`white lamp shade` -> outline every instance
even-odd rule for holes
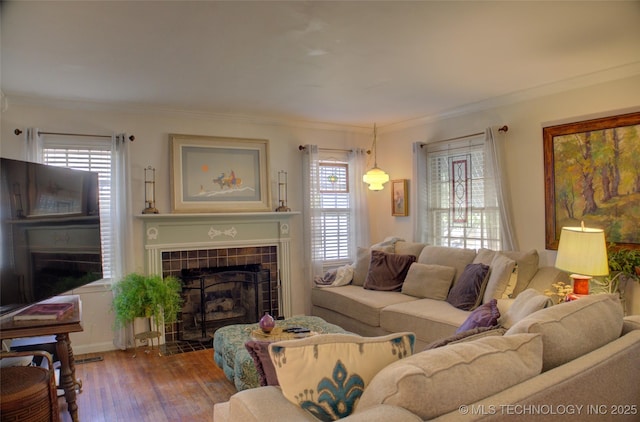
[[[561,232],[555,266],[559,269],[567,272],[590,276],[605,276],[609,274],[609,270],[605,236],[603,230],[597,229],[578,227],[563,227]]]
[[[375,167],[366,173],[363,177],[363,181],[369,185],[369,189],[374,191],[378,191],[383,189],[383,185],[389,181],[389,175],[379,168]]]

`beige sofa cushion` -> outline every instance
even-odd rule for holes
[[[422,264],[414,262],[410,267],[402,286],[401,293],[420,298],[428,298],[438,300],[444,300],[447,296],[455,274],[455,268],[438,265],[432,265]]]
[[[412,255],[418,257],[422,251],[425,246],[424,243],[411,242],[403,241],[397,241],[395,244],[395,248],[394,252],[397,254],[406,255]]]
[[[411,331],[415,333],[417,338],[425,344],[452,335],[468,317],[470,313],[456,308],[444,301],[429,299],[417,299],[412,301],[390,305],[380,311],[380,326],[389,332]]]
[[[370,248],[357,247],[357,254],[352,282],[353,285],[359,286],[363,286],[368,274],[371,258],[371,249],[377,250],[389,253],[394,253],[394,244],[381,246],[374,246]]]
[[[521,334],[517,338],[500,336],[486,337],[468,343],[454,344],[439,348],[428,350],[391,364],[380,371],[371,381],[361,398],[356,409],[357,413],[380,404],[396,405],[408,409],[426,421],[457,409],[460,405],[472,403],[529,379],[539,374],[542,366],[542,342],[539,335]]]
[[[472,262],[476,255],[476,251],[469,249],[456,248],[450,247],[434,246],[427,245],[423,249],[417,261],[418,263],[425,264],[430,264],[441,265],[456,268],[456,273],[454,277],[454,284],[458,281],[466,266]]]
[[[498,321],[499,324],[507,329],[511,327],[516,323],[531,314],[542,309],[553,306],[553,302],[551,298],[541,293],[534,289],[527,289],[521,293],[513,300],[508,309],[504,310],[500,308],[500,301],[498,305],[501,313],[501,317]]]
[[[377,372],[391,363],[410,356],[413,352],[415,337],[412,333],[405,332],[370,338],[344,334],[328,334],[311,336],[304,339],[284,341],[273,343],[269,346],[269,354],[274,365],[283,394],[290,402],[299,406],[323,421],[340,419],[349,415],[357,405],[362,393]]]
[[[490,264],[490,272],[488,281],[484,293],[482,303],[487,303],[491,301],[491,299],[504,299],[508,297],[507,291],[510,283],[511,277],[516,267],[516,261],[511,259],[502,253],[496,253]],[[510,288],[513,292],[515,285]]]
[[[400,292],[392,292],[367,290],[359,286],[349,285],[333,288],[315,288],[311,289],[311,300],[314,305],[320,307],[336,312],[373,327],[380,327],[380,313],[382,309],[390,305],[419,300],[415,297],[403,294]]]
[[[544,344],[543,365],[543,372],[554,368],[592,351],[620,337],[623,325],[623,309],[617,296],[601,294],[586,296],[574,301],[561,304],[537,311],[521,320],[514,325],[506,332],[505,336],[521,333],[540,333]]]
[[[498,251],[482,248],[480,248],[473,262],[476,263],[482,263],[486,265],[490,265],[496,254],[499,253],[517,262],[517,272],[516,283],[511,292],[509,292],[514,297],[525,289],[538,270],[539,260],[539,253],[534,249],[525,252],[515,251]]]

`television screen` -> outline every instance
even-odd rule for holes
[[[98,173],[15,160],[0,157],[0,314],[4,314],[74,289],[103,277],[98,196]]]

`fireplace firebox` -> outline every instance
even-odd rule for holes
[[[182,269],[180,276],[182,283],[184,302],[177,334],[181,340],[203,340],[210,339],[217,328],[228,324],[247,323],[256,322],[264,312],[273,313],[271,291],[271,279],[269,269],[263,269],[260,264],[226,266],[191,269]]]

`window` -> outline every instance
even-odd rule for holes
[[[112,273],[110,261],[111,235],[111,218],[110,214],[111,202],[111,145],[110,140],[91,140],[90,145],[73,143],[62,140],[50,141],[45,139],[42,154],[43,160],[45,164],[81,170],[97,172],[99,176],[99,201],[100,207],[103,272],[105,278],[111,278]]]
[[[425,223],[427,235],[426,240],[429,244],[473,249],[486,248],[500,250],[500,217],[494,188],[487,178],[483,138],[473,138],[475,139],[443,144],[438,143],[425,145],[426,151],[426,219]]]
[[[317,243],[313,248],[314,260],[323,262],[323,267],[333,267],[351,263],[350,248],[351,218],[351,202],[349,184],[349,167],[347,161],[337,160],[319,160],[318,165],[318,198],[314,202],[318,208],[312,219],[312,228],[315,232],[313,237]]]

